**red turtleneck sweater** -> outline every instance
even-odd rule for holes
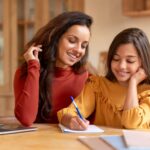
[[[63,108],[68,106],[71,103],[70,96],[77,97],[81,91],[83,87],[88,76],[88,75],[87,71],[82,74],[78,74],[74,73],[71,69],[68,70],[60,68],[56,68],[52,84],[52,95],[52,113],[49,119],[51,119],[48,121],[44,120],[42,121],[38,118],[37,113],[38,115],[39,95],[39,83],[40,69],[40,65],[38,61],[34,60],[30,60],[28,63],[28,73],[26,77],[20,77],[21,72],[20,68],[16,71],[14,81],[15,104],[15,115],[20,122],[24,125],[26,126],[30,126],[36,120],[39,122],[44,122],[57,123],[57,114],[56,116],[57,111]]]

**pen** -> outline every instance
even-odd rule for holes
[[[83,120],[84,120],[78,108],[78,107],[75,102],[73,97],[71,95],[70,97],[75,107],[79,117]]]

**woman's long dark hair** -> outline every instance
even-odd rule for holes
[[[141,58],[142,66],[146,73],[148,77],[146,77],[148,78],[141,83],[146,83],[150,84],[150,44],[148,39],[146,35],[141,29],[137,28],[129,28],[124,30],[117,35],[116,36],[112,42],[109,49],[108,53],[107,62],[107,68],[108,70],[106,76],[109,80],[114,81],[116,81],[116,79],[113,73],[112,72],[111,68],[111,64],[113,57],[115,54],[117,50],[120,45],[125,44],[132,43],[135,47],[140,58]]]
[[[93,21],[91,17],[84,13],[75,11],[73,12],[65,12],[59,15],[53,19],[49,21],[46,25],[39,29],[38,31],[30,42],[25,46],[25,50],[26,50],[32,45],[42,45],[42,52],[39,53],[39,59],[41,68],[40,69],[39,93],[39,105],[38,116],[43,119],[47,119],[50,114],[51,108],[51,102],[52,96],[50,92],[51,90],[51,85],[54,72],[55,62],[56,60],[57,46],[60,38],[71,26],[76,25],[82,25],[86,26],[90,29],[91,26]],[[87,60],[88,52],[88,46],[87,48],[85,54],[81,60],[72,66],[73,70],[77,73],[82,73],[85,71],[84,66]],[[22,66],[22,76],[27,74],[27,64],[25,61]]]

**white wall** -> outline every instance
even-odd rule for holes
[[[94,21],[94,23],[92,29],[92,36],[90,44],[90,46],[89,61],[96,67],[98,67],[99,53],[101,51],[108,50],[109,46],[113,39],[115,35],[121,31],[122,30],[129,27],[138,27],[145,31],[149,39],[150,39],[150,16],[146,17],[131,17],[123,16],[122,9],[122,0],[85,0],[85,12],[93,17]]]

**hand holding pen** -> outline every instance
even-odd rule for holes
[[[74,100],[75,99],[71,96],[69,97],[71,98],[73,105],[74,105],[78,115],[77,117],[72,117],[70,121],[70,125],[71,127],[69,128],[79,130],[83,130],[87,129],[88,125],[89,125],[89,121],[84,118],[83,117],[80,112],[78,107]]]

